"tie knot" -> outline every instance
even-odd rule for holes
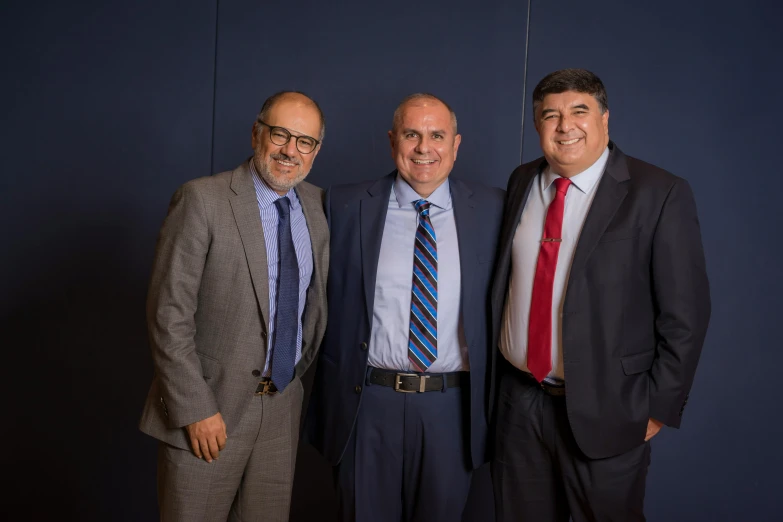
[[[556,191],[559,193],[565,194],[567,191],[571,183],[570,179],[562,177],[559,177],[553,181],[556,187]]]
[[[275,203],[281,217],[287,217],[290,212],[290,202],[289,197],[285,196],[276,200]]]
[[[421,199],[414,202],[414,206],[421,216],[428,216],[431,203],[424,199]]]

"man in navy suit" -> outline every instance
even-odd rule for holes
[[[415,94],[405,98],[395,112],[389,139],[397,169],[379,180],[331,188],[327,194],[326,211],[331,233],[331,266],[327,282],[330,313],[307,420],[307,437],[334,467],[341,519],[382,521],[423,520],[442,522],[460,521],[470,485],[472,471],[486,461],[489,334],[488,302],[491,277],[503,207],[503,191],[449,178],[461,142],[455,114],[445,102],[430,94]]]

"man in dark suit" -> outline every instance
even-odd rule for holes
[[[310,170],[324,134],[324,118],[316,102],[300,93],[282,91],[266,100],[252,128],[253,157],[231,171],[190,181],[175,193],[158,240],[147,305],[147,315],[155,373],[140,424],[141,430],[159,440],[158,463],[158,489],[161,520],[182,522],[240,520],[288,521],[303,395],[300,377],[314,359],[326,324],[325,278],[328,267],[328,229],[322,206],[323,190],[302,181]]]
[[[472,470],[484,463],[487,428],[489,332],[488,304],[490,281],[503,207],[503,191],[449,177],[461,141],[454,112],[441,100],[429,94],[412,94],[396,109],[389,137],[397,170],[379,180],[331,188],[327,194],[327,218],[330,224],[332,261],[328,279],[329,320],[319,361],[306,429],[311,441],[334,467],[342,520],[398,521],[403,520],[459,521],[469,491]]]
[[[686,180],[624,154],[608,137],[609,113],[605,88],[599,78],[584,69],[565,69],[541,79],[533,94],[534,119],[544,157],[519,167],[510,178],[496,274],[492,292],[494,344],[501,351],[497,397],[495,453],[492,464],[497,520],[566,521],[643,521],[643,499],[650,454],[649,441],[662,426],[679,427],[704,340],[710,313],[709,290],[694,198]]]

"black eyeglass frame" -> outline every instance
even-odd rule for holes
[[[321,142],[313,137],[305,135],[298,136],[291,133],[287,128],[278,126],[272,126],[263,121],[260,118],[256,121],[270,129],[269,138],[272,143],[279,146],[283,146],[289,143],[291,137],[295,138],[295,145],[298,151],[302,154],[309,154],[315,151],[318,146]],[[312,140],[316,143],[311,150],[307,152],[303,151],[299,148],[299,139],[304,139],[304,138]],[[277,143],[272,139],[272,135],[276,128],[286,133],[288,137],[284,143]]]

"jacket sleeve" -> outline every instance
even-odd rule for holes
[[[652,264],[653,292],[656,315],[655,326],[657,341],[656,355],[651,371],[652,382],[650,398],[650,416],[671,427],[679,427],[682,415],[693,380],[705,337],[710,315],[710,296],[699,224],[693,194],[689,185],[685,180],[678,178],[671,188],[664,203],[654,234],[652,246]]]
[[[161,400],[164,404],[169,428],[183,427],[218,413],[218,406],[212,391],[204,380],[200,361],[196,351],[195,337],[196,331],[195,317],[201,280],[210,244],[210,233],[207,213],[202,197],[195,184],[189,183],[182,186],[173,197],[158,239],[147,303],[147,320],[155,371],[160,385]]]

